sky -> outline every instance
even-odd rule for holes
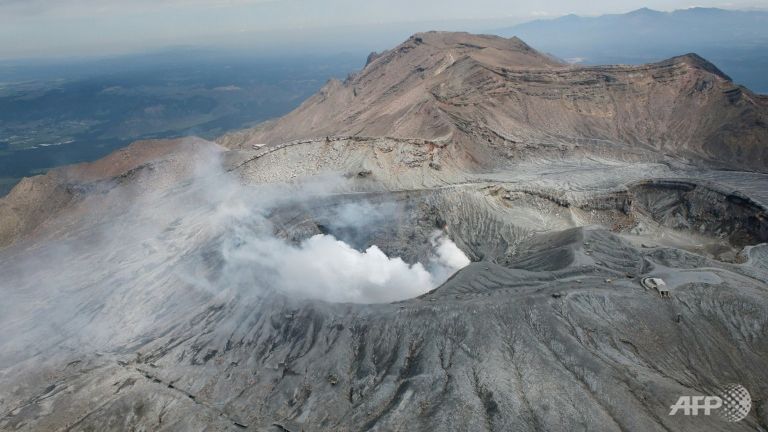
[[[390,0],[384,1],[346,0],[0,0],[0,59],[113,54],[157,49],[170,46],[234,45],[296,49],[354,50],[364,43],[377,49],[392,45],[393,37],[429,30],[462,30],[480,32],[535,19],[555,17],[571,13],[590,15],[627,12],[644,6],[665,11],[695,6],[732,8],[768,8],[768,0],[698,0],[694,3],[689,0],[598,0],[583,1],[563,0]]]

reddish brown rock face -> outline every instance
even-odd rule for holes
[[[416,35],[398,47],[374,57],[360,73],[354,74],[344,82],[332,81],[294,112],[274,122],[252,130],[233,133],[218,140],[229,148],[245,148],[251,143],[276,143],[295,139],[339,135],[382,136],[435,139],[448,136],[464,145],[468,151],[483,153],[490,147],[513,157],[524,146],[535,147],[540,143],[555,145],[586,139],[596,139],[625,144],[631,147],[732,168],[765,171],[768,167],[768,100],[734,84],[712,64],[692,53],[649,65],[580,67],[563,64],[534,50],[520,40],[452,33],[425,33]],[[589,152],[589,143],[581,147]]]

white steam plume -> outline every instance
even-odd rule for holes
[[[293,297],[338,302],[375,303],[407,299],[428,292],[470,261],[441,231],[433,234],[430,242],[404,247],[388,244],[371,245],[387,234],[386,228],[408,214],[395,199],[374,204],[348,198],[355,185],[339,174],[308,178],[294,184],[244,185],[238,177],[222,169],[222,150],[213,144],[195,150],[194,167],[179,155],[183,163],[162,165],[163,169],[141,171],[131,182],[102,185],[106,192],[87,196],[68,217],[51,221],[52,230],[0,252],[0,335],[0,388],[3,370],[45,351],[59,349],[66,357],[79,352],[131,346],[139,341],[148,340],[185,321],[213,303],[235,302],[246,310],[271,290]],[[297,229],[281,216],[297,214],[312,215],[324,207],[329,230],[339,237],[328,236],[319,221],[300,222]],[[383,253],[393,248],[415,256],[424,257],[419,264]]]
[[[330,235],[317,234],[296,245],[292,245],[274,238],[263,238],[247,240],[225,254],[226,261],[235,268],[258,266],[266,277],[262,279],[270,287],[287,295],[335,302],[376,303],[396,301],[414,297],[425,293],[439,285],[453,273],[468,264],[469,260],[452,241],[438,232],[433,237],[434,252],[427,269],[422,263],[408,264],[398,257],[389,257],[376,246],[371,246],[364,251],[359,251]]]

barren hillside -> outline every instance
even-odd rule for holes
[[[514,158],[532,147],[559,146],[572,151],[581,140],[605,140],[609,151],[620,157],[624,146],[729,168],[765,171],[768,164],[768,100],[734,84],[712,64],[694,54],[687,54],[658,63],[639,66],[615,66],[581,67],[562,64],[539,53],[518,39],[432,32],[415,35],[395,49],[370,57],[366,67],[343,82],[331,81],[317,94],[292,113],[276,121],[254,129],[229,134],[218,141],[230,148],[243,148],[260,143],[274,144],[296,139],[343,135],[404,138],[449,139],[474,156]],[[582,149],[592,151],[588,142]]]
[[[333,81],[291,114],[253,129],[226,134],[215,143],[197,139],[137,143],[98,162],[61,169],[23,181],[0,204],[0,430],[146,430],[393,431],[397,430],[670,431],[768,430],[768,135],[765,100],[734,84],[714,66],[692,54],[645,66],[570,67],[541,54],[519,40],[454,33],[423,33],[384,53],[371,55],[365,68],[344,82]],[[730,423],[718,416],[669,416],[670,407],[681,395],[709,395],[731,382],[746,386],[753,406],[744,420]],[[640,283],[647,277],[664,279],[669,297]]]

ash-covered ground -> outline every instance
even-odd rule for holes
[[[0,204],[0,275],[0,430],[381,430],[570,430],[641,431],[764,430],[768,429],[768,284],[768,176],[761,158],[738,170],[745,153],[725,157],[733,148],[702,147],[691,140],[672,150],[603,134],[604,112],[570,113],[566,125],[593,137],[574,139],[509,127],[525,139],[500,134],[505,124],[482,107],[459,104],[445,106],[428,80],[443,80],[455,90],[463,73],[466,100],[476,100],[471,82],[501,93],[491,80],[524,87],[527,97],[551,101],[546,83],[510,77],[493,59],[521,63],[520,75],[542,67],[558,78],[571,73],[617,73],[615,69],[578,70],[541,60],[518,41],[453,34],[425,34],[372,61],[358,78],[330,85],[298,110],[324,120],[340,100],[367,94],[362,81],[417,54],[432,65],[395,82],[334,133],[294,140],[276,138],[298,115],[211,142],[198,139],[137,143],[99,162],[58,171],[23,181]],[[750,391],[753,405],[747,418],[732,424],[716,416],[669,416],[670,408],[682,395],[707,395],[732,382]],[[641,69],[665,92],[715,88],[700,85],[731,86],[717,74],[687,60]],[[391,129],[376,136],[342,133],[351,127],[385,128],[363,112],[372,108]],[[437,99],[441,121],[413,127],[436,113],[413,97],[422,90]],[[739,147],[761,156],[763,128],[743,131],[752,141]],[[662,278],[670,291],[668,299],[640,284],[644,277]],[[644,79],[605,91],[637,91],[650,85]],[[765,114],[761,102],[723,110]],[[405,114],[388,111],[398,101],[414,102]],[[435,135],[408,139],[397,124],[409,132]],[[449,54],[455,63],[440,62],[438,55]],[[702,104],[723,93],[713,90]],[[654,76],[659,67],[672,75]]]

